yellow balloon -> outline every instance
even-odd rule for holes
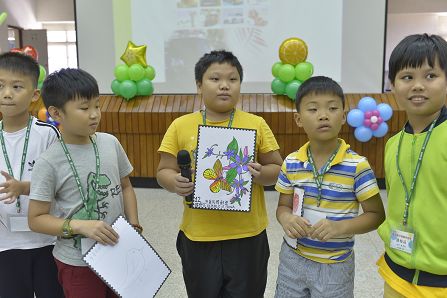
[[[146,57],[146,51],[147,47],[146,45],[136,46],[133,42],[129,41],[127,45],[127,47],[125,51],[120,58],[123,62],[124,62],[129,66],[133,65],[134,64],[139,64],[145,67],[147,66]]]
[[[284,40],[280,46],[279,51],[279,58],[283,63],[288,64],[295,65],[306,60],[308,53],[308,49],[306,43],[299,38],[293,37]]]

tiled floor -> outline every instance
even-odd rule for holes
[[[158,293],[156,297],[187,297],[182,276],[182,271],[180,259],[176,251],[175,243],[179,225],[182,215],[182,204],[179,197],[161,189],[144,189],[140,188],[135,190],[137,194],[140,222],[144,228],[144,235],[172,270],[172,272]],[[383,244],[375,231],[370,233],[356,236],[356,243],[355,247],[356,259],[355,298],[383,297],[383,282],[377,272],[375,262],[383,251]],[[273,297],[275,288],[278,264],[278,256],[283,234],[282,229],[276,220],[275,216],[278,194],[273,191],[267,191],[266,196],[267,207],[269,214],[270,224],[267,230],[269,239],[271,254],[269,265],[268,279],[265,297]],[[381,191],[384,204],[386,204],[386,192]]]

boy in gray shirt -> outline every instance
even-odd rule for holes
[[[101,117],[99,102],[99,92],[96,80],[87,72],[76,69],[63,69],[52,74],[45,80],[42,90],[42,97],[51,117],[60,123],[63,128],[61,141],[54,144],[39,158],[34,167],[31,186],[29,212],[29,227],[36,232],[58,236],[55,248],[53,252],[59,272],[59,279],[66,297],[114,297],[113,293],[107,286],[86,264],[82,259],[82,253],[87,251],[96,241],[106,245],[114,245],[118,240],[118,235],[110,225],[119,214],[124,214],[129,222],[138,230],[142,231],[138,218],[136,197],[128,176],[133,169],[121,145],[114,136],[104,133],[95,133]],[[55,217],[52,208],[63,216]]]

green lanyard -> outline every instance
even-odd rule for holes
[[[18,178],[19,181],[21,181],[26,160],[29,138],[32,122],[32,116],[30,116],[28,122],[25,137],[22,155],[21,162],[21,166],[20,175]],[[1,122],[0,125],[0,140],[4,157],[7,168],[10,176],[14,177],[13,171],[10,162],[6,148],[6,147],[3,134],[3,122]],[[16,205],[17,213],[21,213],[21,209],[20,196],[18,196],[16,200]]]
[[[83,203],[87,213],[90,219],[94,219],[92,215],[94,206],[93,204],[90,208],[88,205],[88,199],[85,195],[84,190],[83,192],[81,181],[71,156],[66,145],[64,141],[61,136],[60,141],[61,145],[74,175],[76,183],[78,189]],[[96,175],[95,179],[96,188],[99,187],[100,162],[99,154],[97,146],[95,142],[91,136],[89,141],[91,141],[95,152],[96,166]],[[93,198],[90,198],[94,201],[96,201],[97,193],[96,189],[95,189]]]
[[[229,124],[228,122],[228,127],[231,128],[232,126],[233,121],[235,113],[235,109],[233,109],[230,115]],[[203,124],[204,125],[206,125],[206,110],[207,109],[201,111],[202,114]]]
[[[409,208],[412,196],[413,196],[417,178],[422,162],[423,157],[429,140],[432,132],[434,128],[435,124],[438,119],[435,119],[431,124],[427,133],[424,140],[418,159],[415,170],[413,174],[412,181],[410,186],[410,190],[408,190],[401,171],[399,164],[399,154],[402,143],[404,133],[404,129],[402,129],[399,140],[397,153],[396,156],[396,163],[398,175],[401,181],[403,187],[405,191],[405,208],[403,218],[403,225],[406,226],[408,221],[409,213]]]
[[[331,164],[335,157],[340,147],[340,143],[339,142],[337,147],[331,155],[330,157],[322,168],[321,173],[319,172],[318,171],[313,158],[310,148],[310,146],[308,147],[307,152],[309,160],[310,166],[311,164],[313,174],[313,178],[317,186],[318,191],[317,204],[317,208],[318,206],[319,208],[322,195],[323,178],[325,174],[329,169]]]

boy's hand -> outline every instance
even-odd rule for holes
[[[80,234],[84,236],[92,239],[104,245],[115,245],[118,241],[119,235],[115,232],[111,226],[106,223],[102,221],[96,220],[72,220],[70,223],[74,234]]]
[[[252,162],[247,164],[248,169],[252,176],[253,176],[254,180],[260,177],[261,173],[262,165],[258,163],[254,162]]]
[[[194,183],[187,178],[186,177],[182,177],[180,173],[178,173],[175,177],[175,193],[176,193],[181,196],[186,196],[192,193],[194,189]]]
[[[23,194],[24,194],[24,186],[22,182],[17,180],[8,173],[4,171],[0,171],[0,174],[4,176],[6,180],[6,181],[0,184],[0,194],[5,194],[0,197],[0,201],[4,201],[4,203],[9,204],[13,203],[16,201],[17,197]]]
[[[324,242],[335,237],[342,235],[340,228],[340,221],[334,221],[327,219],[322,219],[312,226],[311,229],[309,236],[310,238],[317,239]]]
[[[311,229],[310,222],[309,224],[308,220],[302,217],[291,214],[284,214],[281,218],[280,222],[287,236],[291,237],[292,238],[301,238],[306,237],[308,236]]]

